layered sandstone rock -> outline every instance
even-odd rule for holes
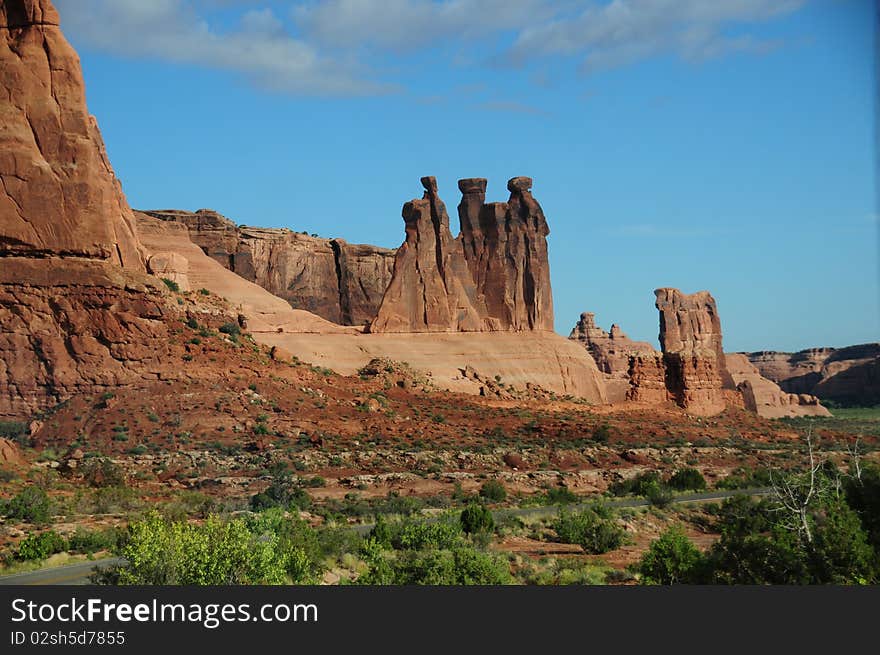
[[[145,266],[132,215],[111,168],[94,119],[87,112],[78,58],[59,30],[57,15],[49,0],[7,0],[0,5],[0,85],[6,91],[0,99],[0,347],[0,416],[21,417],[78,393],[103,391],[118,386],[156,379],[168,337],[164,321],[168,310],[160,283],[145,274]]]
[[[181,291],[186,291],[190,290],[188,275],[188,262],[185,257],[173,252],[160,252],[151,253],[147,261],[148,272],[161,279],[170,281],[177,285]]]
[[[624,334],[618,325],[612,325],[609,333],[595,325],[595,315],[590,312],[584,312],[568,338],[582,344],[594,359],[599,369],[606,377],[606,384],[609,400],[613,402],[625,400],[633,395],[631,391],[631,360],[634,355],[650,355],[659,354],[649,343],[633,341]],[[662,375],[659,382],[663,385]]]
[[[553,330],[553,306],[546,238],[549,233],[549,228],[541,207],[531,194],[532,179],[527,177],[514,177],[508,181],[509,199],[507,203],[485,203],[486,180],[481,178],[461,179],[458,184],[463,196],[458,208],[461,227],[460,239],[469,270],[479,292],[484,298],[488,314],[500,330]]]
[[[777,382],[783,390],[792,393],[814,395],[823,400],[829,400],[844,404],[871,406],[880,403],[880,343],[869,343],[837,349],[831,348],[815,348],[792,353],[766,351],[750,353],[748,357],[763,375]]]
[[[108,160],[96,122],[87,112],[79,59],[60,31],[57,12],[48,0],[5,0],[0,7],[0,88],[4,88],[0,111],[0,256],[54,257],[83,257],[106,260],[127,268],[145,270],[130,210]]]
[[[186,225],[191,239],[209,256],[226,268],[289,302],[292,307],[308,311],[340,325],[364,325],[375,316],[391,277],[395,251],[370,245],[350,244],[340,239],[323,239],[283,229],[240,227],[224,216],[212,210],[201,209],[195,212],[176,210],[151,210],[142,213],[153,217]]]
[[[765,418],[774,418],[811,415],[816,416],[830,416],[828,410],[820,405],[819,398],[806,394],[794,394],[785,392],[774,382],[762,376],[759,371],[744,354],[730,353],[725,356],[726,366],[743,398],[745,408],[750,410]]]
[[[124,270],[109,263],[78,258],[36,258],[15,257],[3,259],[0,268],[0,416],[24,417],[35,411],[55,404],[75,394],[104,392],[120,386],[157,380],[162,375],[163,359],[168,353],[166,320],[170,312],[155,278]]]
[[[402,215],[405,222],[406,240],[396,253],[392,278],[374,321],[369,325],[372,333],[404,332],[469,332],[486,330],[491,328],[483,298],[478,294],[463,254],[461,242],[452,237],[445,205],[438,195],[436,178],[430,176],[421,178],[425,191],[422,199],[414,199],[404,205]]]
[[[660,342],[666,368],[667,389],[672,397],[681,406],[694,414],[709,415],[717,413],[725,409],[723,388],[734,388],[733,381],[726,369],[722,343],[721,325],[714,299],[709,292],[703,291],[688,295],[670,287],[655,290],[656,301],[655,305],[660,313]]]
[[[656,404],[664,403],[671,399],[667,388],[666,369],[663,354],[658,352],[638,353],[630,356],[628,364],[627,376],[629,383],[625,399],[635,402],[640,402]]]

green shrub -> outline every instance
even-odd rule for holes
[[[6,503],[5,512],[8,517],[35,523],[43,523],[48,522],[50,515],[49,511],[50,501],[45,491],[41,488],[34,486],[28,486]]]
[[[454,522],[447,520],[440,520],[436,521],[407,521],[395,526],[392,532],[391,545],[398,550],[449,549],[461,543],[462,529],[460,522]]]
[[[204,288],[200,288],[199,291],[200,294],[205,296],[209,296],[211,293],[208,289]]]
[[[391,559],[379,546],[368,542],[365,554],[370,567],[367,573],[357,579],[358,584],[426,585],[487,585],[510,584],[512,580],[507,563],[501,557],[480,551],[471,546],[462,545],[451,549],[420,551],[406,551]]]
[[[462,529],[466,534],[473,534],[481,532],[491,532],[494,528],[494,520],[489,509],[482,505],[475,504],[471,504],[462,511],[460,517],[460,521]]]
[[[648,491],[651,487],[660,483],[660,476],[658,472],[654,471],[648,471],[639,474],[632,478],[614,483],[609,487],[609,491],[615,496],[624,496],[631,495],[646,496]]]
[[[647,486],[645,492],[645,497],[652,506],[663,508],[668,507],[674,500],[674,494],[672,490],[664,484],[656,483]]]
[[[124,486],[126,481],[123,468],[108,458],[98,457],[86,459],[82,465],[82,470],[85,481],[91,486],[96,488]]]
[[[67,541],[53,529],[39,534],[32,533],[19,543],[16,555],[19,560],[41,560],[45,559],[51,555],[66,550],[67,546]]]
[[[703,562],[703,556],[682,531],[680,527],[670,527],[659,538],[651,543],[649,549],[643,556],[638,567],[644,584],[659,584],[664,585],[693,583],[698,581]]]
[[[606,423],[595,428],[592,434],[592,439],[596,442],[602,444],[607,444],[610,438],[611,434],[610,427]]]
[[[21,446],[28,446],[29,434],[28,426],[25,422],[5,421],[0,421],[0,437],[9,439],[17,444]]]
[[[69,538],[68,547],[71,552],[90,554],[103,550],[114,550],[123,543],[125,535],[124,531],[118,528],[109,528],[102,530],[90,530],[79,526],[73,535]]]
[[[552,526],[560,542],[580,545],[587,554],[602,554],[618,548],[624,544],[626,535],[625,530],[604,510],[587,509],[581,512],[573,513],[561,511]]]
[[[166,521],[155,511],[130,525],[128,540],[120,553],[129,564],[117,570],[119,585],[224,585],[247,584],[282,584],[288,581],[303,582],[309,579],[311,563],[303,549],[291,546],[272,532],[252,533],[244,519],[223,520],[213,515],[201,525]]]
[[[235,340],[240,336],[241,332],[241,328],[237,323],[231,322],[227,322],[222,325],[218,328],[219,332],[220,332],[229,336]]]
[[[166,278],[162,278],[162,280],[168,289],[175,293],[180,292],[180,288],[178,283]]]
[[[503,502],[507,496],[507,492],[505,486],[499,480],[488,480],[482,484],[479,493],[480,496],[492,502]]]
[[[554,487],[547,490],[544,499],[545,504],[552,505],[561,505],[574,503],[580,500],[576,494],[566,487]]]
[[[667,485],[671,488],[680,491],[684,491],[688,490],[697,491],[704,490],[707,485],[703,476],[696,468],[688,467],[677,471],[667,480]]]

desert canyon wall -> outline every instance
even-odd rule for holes
[[[5,90],[0,101],[0,355],[0,415],[20,415],[51,405],[74,393],[99,391],[145,379],[156,379],[164,347],[166,306],[156,279],[145,275],[145,257],[137,236],[134,218],[107,158],[95,119],[88,114],[79,59],[60,31],[58,15],[49,0],[7,0],[0,5],[0,86]]]
[[[240,227],[223,215],[208,208],[193,212],[178,210],[146,210],[141,213],[163,220],[186,225],[190,239],[222,266],[290,303],[291,307],[311,312],[329,321],[342,325],[364,325],[374,318],[391,279],[395,250],[370,245],[350,244],[341,239],[325,239],[294,232],[288,229]]]
[[[765,351],[749,353],[747,357],[763,376],[774,381],[786,392],[797,394],[811,394],[822,400],[827,400],[846,405],[874,406],[880,403],[880,343],[868,343],[842,348],[814,348],[792,353]]]

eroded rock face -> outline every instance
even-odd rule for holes
[[[820,404],[819,399],[812,395],[787,393],[774,382],[762,376],[759,371],[744,354],[725,354],[727,368],[743,398],[745,408],[765,418],[775,418],[810,415],[815,416],[830,416],[830,412]]]
[[[395,251],[370,245],[350,244],[340,239],[322,239],[284,229],[240,227],[224,216],[212,210],[202,209],[195,212],[176,210],[153,210],[142,212],[150,216],[187,225],[189,238],[207,254],[226,268],[289,302],[293,308],[309,311],[338,325],[363,325],[374,318],[391,278]]]
[[[726,369],[722,343],[721,325],[714,299],[709,292],[703,291],[688,295],[674,288],[655,289],[656,300],[655,305],[660,313],[660,342],[666,368],[667,389],[674,400],[681,406],[694,414],[709,415],[717,413],[725,409],[723,388],[734,388],[733,381]]]
[[[111,168],[95,120],[88,115],[78,57],[60,32],[57,15],[49,0],[6,0],[0,4],[0,84],[6,92],[0,97],[0,347],[0,416],[22,417],[79,393],[100,391],[157,378],[163,354],[167,352],[166,301],[157,279],[148,277],[131,212]]]
[[[485,303],[477,291],[463,254],[461,242],[452,237],[445,205],[438,195],[436,179],[431,176],[420,178],[425,191],[422,199],[415,199],[404,204],[402,215],[405,222],[406,240],[396,253],[392,278],[376,316],[370,327],[370,332],[457,332],[480,331],[490,329]]]
[[[655,352],[651,353],[638,353],[629,357],[627,376],[629,380],[629,387],[625,398],[630,401],[661,404],[671,399],[667,389],[666,368],[662,352]]]
[[[765,351],[748,354],[748,358],[764,376],[776,381],[782,389],[790,393],[814,395],[823,400],[831,400],[844,404],[871,406],[880,403],[880,343],[870,343],[836,349],[832,348],[814,348],[792,353]]]
[[[553,307],[546,239],[549,228],[541,207],[531,194],[532,178],[516,177],[508,181],[510,197],[507,203],[485,203],[486,180],[482,178],[461,179],[458,184],[463,196],[458,208],[461,227],[460,239],[469,270],[479,292],[484,298],[488,315],[501,330],[553,330]]]
[[[168,280],[176,284],[181,291],[186,291],[190,290],[188,275],[188,262],[184,256],[171,252],[155,252],[149,256],[147,263],[148,271],[155,276],[161,279]]]
[[[77,393],[99,393],[121,386],[159,380],[168,350],[166,320],[169,310],[155,279],[119,268],[109,263],[77,258],[55,259],[14,257],[3,259],[0,268],[0,416],[24,417],[39,409],[54,405]]]
[[[79,59],[60,31],[58,14],[48,0],[5,0],[0,7],[0,86],[4,91],[0,104],[0,256],[82,257],[106,260],[133,270],[145,271],[131,212],[111,167],[96,122],[87,112]]]
[[[631,396],[631,360],[634,355],[648,355],[659,354],[649,343],[633,341],[626,336],[618,325],[612,325],[609,333],[596,326],[594,313],[584,312],[570,334],[569,339],[581,343],[595,360],[599,370],[606,376],[606,389],[610,401],[616,402],[625,400]],[[662,385],[662,375],[660,379]]]

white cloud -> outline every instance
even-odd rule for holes
[[[755,24],[795,11],[807,0],[383,0],[301,0],[279,15],[269,8],[269,0],[56,0],[64,28],[75,42],[110,53],[158,59],[236,72],[262,87],[297,94],[342,95],[377,94],[397,89],[381,77],[393,78],[406,60],[390,69],[386,54],[420,53],[440,45],[453,46],[443,63],[448,66],[479,66],[491,61],[512,67],[532,66],[532,83],[550,80],[546,72],[556,56],[575,60],[583,71],[615,68],[660,55],[674,54],[685,60],[702,60],[736,52],[762,53],[779,45],[777,41],[763,40],[747,30]],[[236,24],[229,26],[230,16],[239,16]]]
[[[762,52],[775,46],[776,42],[764,42],[750,35],[731,37],[724,33],[730,27],[742,27],[792,12],[804,4],[805,0],[710,0],[614,0],[608,4],[592,3],[576,12],[558,16],[547,22],[526,27],[517,36],[504,58],[509,64],[522,65],[540,57],[553,56],[578,57],[582,70],[589,71],[619,67],[657,55],[672,53],[689,60],[700,60],[736,51]]]
[[[545,0],[369,0],[323,0],[319,2],[312,1],[294,8],[292,12],[295,21],[307,34],[318,42],[336,47],[357,46],[363,45],[398,51],[412,51],[435,45],[444,40],[471,40],[488,37],[502,31],[518,30],[531,23],[550,19],[554,13],[553,3]]]
[[[209,24],[198,12],[195,4],[179,0],[56,0],[63,27],[73,38],[102,51],[129,56],[147,56],[164,60],[238,72],[264,88],[302,94],[371,94],[389,90],[390,86],[372,81],[358,65],[320,55],[315,46],[289,35],[271,9],[255,9],[245,12],[236,27],[223,31]]]

